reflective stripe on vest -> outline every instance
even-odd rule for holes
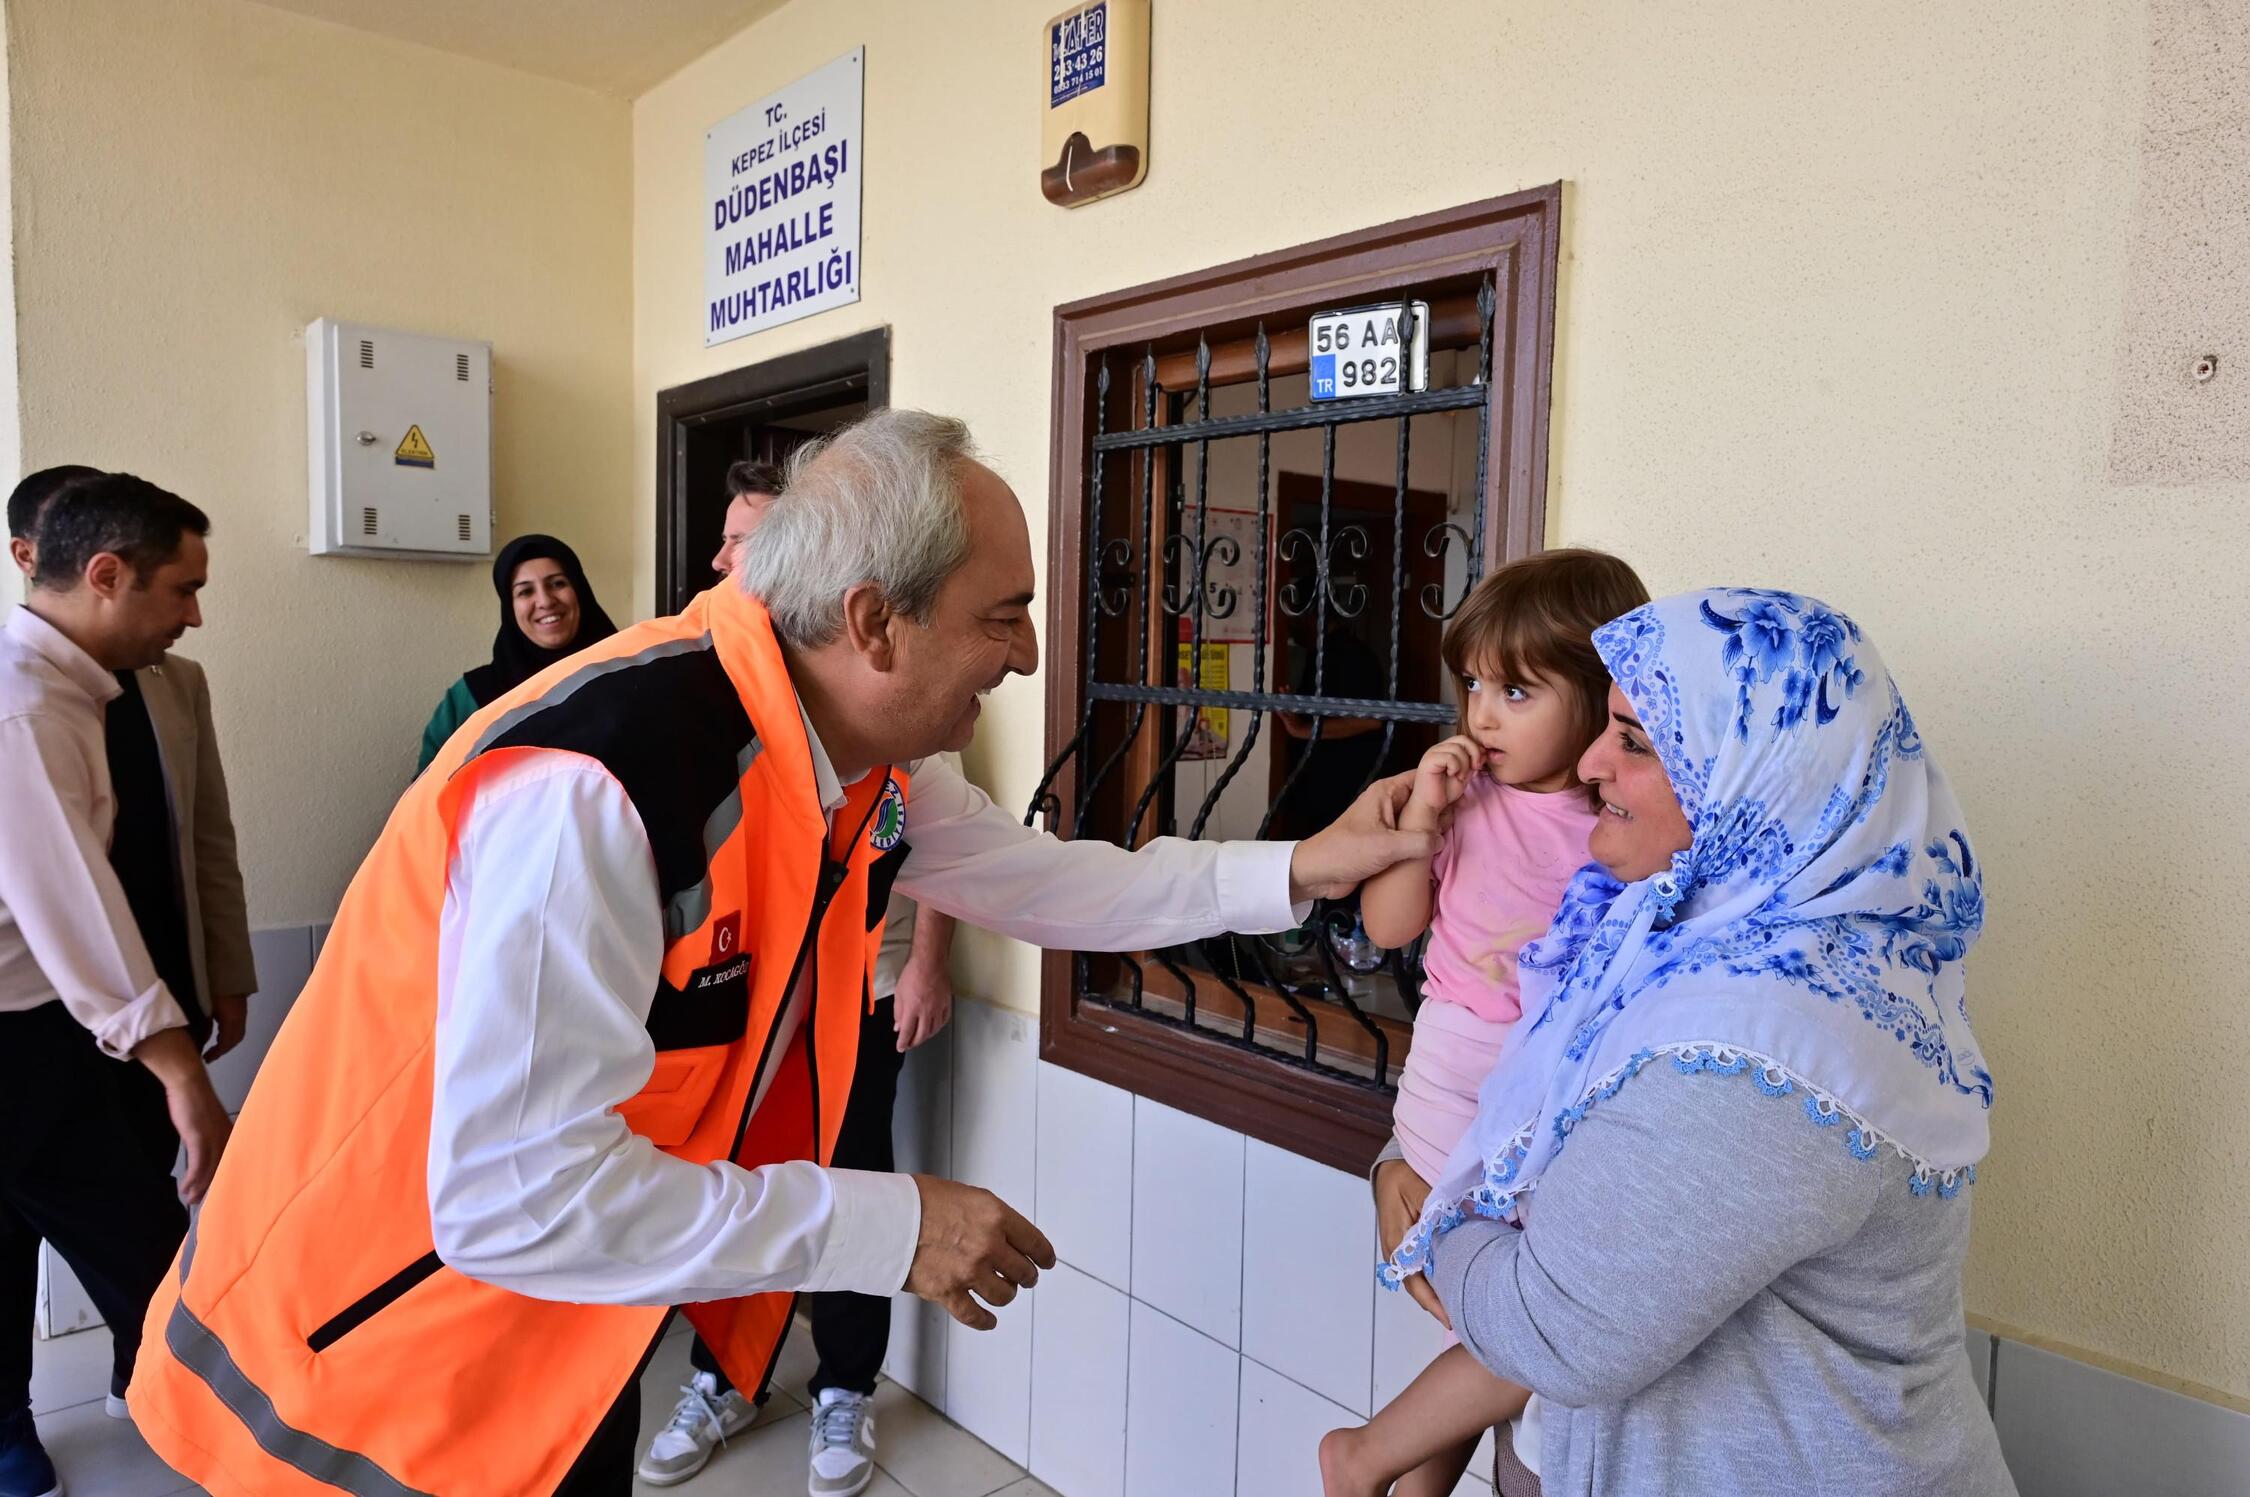
[[[314,1479],[361,1497],[436,1497],[399,1481],[366,1456],[342,1449],[282,1421],[270,1398],[243,1373],[221,1340],[188,1309],[183,1298],[175,1301],[166,1326],[165,1343],[181,1364],[197,1375],[240,1420],[267,1453]],[[195,1234],[192,1222],[179,1257],[179,1277],[183,1288],[194,1253]]]
[[[699,883],[678,892],[666,904],[664,915],[664,939],[667,947],[702,926],[711,913],[712,881],[708,869],[741,821],[743,806],[739,779],[747,774],[762,752],[762,741],[754,736],[737,757],[737,784],[713,810],[702,831],[705,872]]]
[[[636,653],[588,664],[536,698],[506,712],[481,734],[463,762],[463,768],[524,723],[570,700],[580,690],[603,676],[658,660],[714,649],[714,638],[708,630],[699,637],[664,642]],[[664,936],[667,946],[700,927],[710,914],[711,884],[707,866],[739,824],[743,810],[739,780],[748,773],[762,751],[762,741],[754,735],[739,753],[735,766],[737,783],[712,811],[701,833],[706,873],[697,885],[674,892],[664,909]]]
[[[310,1477],[362,1497],[436,1497],[396,1480],[365,1455],[338,1448],[281,1420],[269,1397],[242,1373],[221,1341],[190,1312],[183,1301],[176,1301],[166,1328],[166,1344],[181,1364],[197,1375],[240,1420],[266,1452]]]
[[[661,659],[713,649],[713,635],[706,630],[701,636],[664,641],[630,655],[617,656],[590,663],[535,697],[501,714],[480,736],[463,763],[484,753],[493,743],[530,718],[564,702],[589,683],[604,676]]]

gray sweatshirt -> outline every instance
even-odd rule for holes
[[[1543,1497],[1660,1497],[1697,1492],[1749,1497],[2013,1497],[2015,1490],[1964,1355],[1961,1269],[1969,1237],[1970,1186],[1950,1199],[1910,1191],[1911,1166],[1890,1149],[1865,1162],[1847,1152],[1843,1127],[1815,1127],[1797,1096],[1767,1098],[1744,1077],[1682,1073],[1661,1058],[1580,1121],[1528,1200],[1523,1231],[1476,1218],[1438,1239],[1430,1276],[1464,1343],[1483,1365],[1541,1395]]]

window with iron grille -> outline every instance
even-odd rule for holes
[[[1560,185],[1454,209],[1068,305],[1057,310],[1045,772],[1026,818],[1061,835],[1139,845],[1154,837],[1303,836],[1319,828],[1376,777],[1407,770],[1456,720],[1454,692],[1437,651],[1444,623],[1485,570],[1542,544]],[[1344,1169],[1364,1168],[1382,1143],[1419,996],[1419,951],[1374,949],[1350,901],[1324,902],[1298,930],[1122,955],[1050,952],[1043,967],[1042,1054],[1048,1059]],[[1393,308],[1402,349],[1428,341],[1426,388],[1313,400],[1309,319],[1325,310]]]

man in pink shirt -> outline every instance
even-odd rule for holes
[[[107,853],[116,810],[104,738],[105,706],[120,693],[115,673],[150,666],[200,618],[196,597],[206,578],[208,519],[191,504],[129,474],[76,480],[41,531],[32,592],[0,629],[0,886],[0,1139],[0,1255],[12,1270],[46,1238],[71,1264],[113,1331],[115,1391],[130,1378],[147,1303],[186,1230],[185,1201],[202,1198],[230,1128],[175,997],[158,977]],[[0,1323],[0,1470],[13,1480],[53,1475],[29,1415],[30,1326]],[[163,1084],[169,1112],[187,1151],[179,1188],[132,1135],[104,1056],[137,1060]]]

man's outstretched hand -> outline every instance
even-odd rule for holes
[[[904,1289],[942,1306],[959,1321],[975,1330],[991,1330],[999,1322],[983,1303],[1003,1307],[1015,1298],[1019,1289],[1036,1284],[1040,1270],[1055,1266],[1055,1251],[1036,1227],[987,1190],[919,1173],[913,1177],[921,1196],[920,1237]]]
[[[1410,771],[1374,782],[1333,824],[1297,845],[1291,860],[1290,889],[1292,901],[1344,897],[1366,880],[1404,860],[1434,857],[1440,837],[1433,831],[1409,831],[1399,827],[1399,814],[1412,792],[1415,775]]]

